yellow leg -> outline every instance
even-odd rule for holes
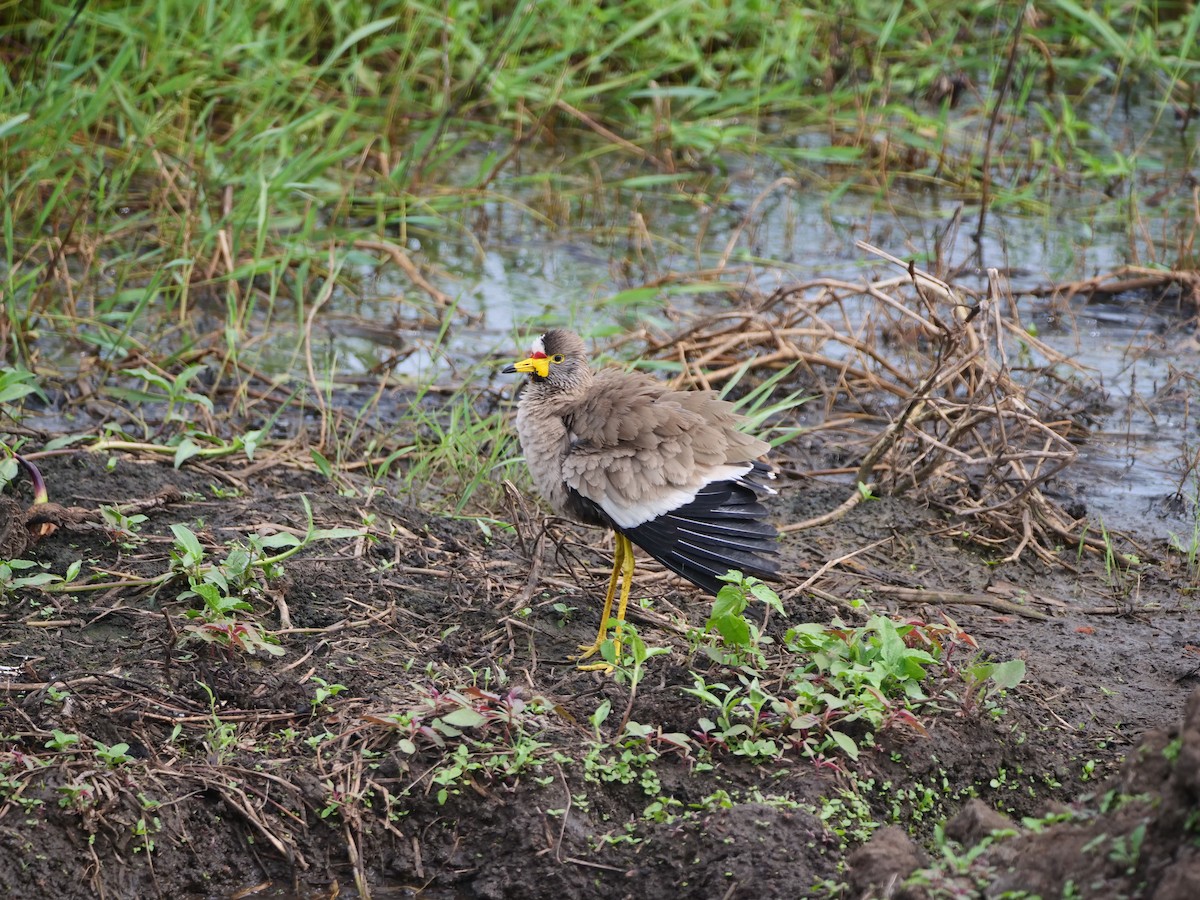
[[[632,546],[626,537],[618,534],[617,540],[624,543],[622,583],[617,614],[618,629],[624,623],[627,606],[631,589],[635,563]],[[615,658],[619,661],[621,654],[621,644],[618,630],[615,642]]]
[[[608,620],[612,608],[618,576],[622,572],[627,542],[623,535],[617,534],[614,551],[614,561],[597,636],[595,642],[589,645],[579,645],[580,655],[575,658],[583,661],[597,653],[606,636]],[[629,556],[632,561],[631,552]]]

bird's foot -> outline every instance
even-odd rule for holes
[[[603,641],[596,641],[594,644],[578,645],[579,655],[570,658],[576,661],[580,661],[585,660],[595,655],[600,649]]]
[[[600,663],[581,664],[576,667],[580,671],[589,672],[594,671],[601,672],[606,675],[611,675],[614,670],[614,666],[605,662],[598,662]]]
[[[579,646],[580,654],[572,659],[580,664],[576,667],[581,671],[600,671],[610,675],[614,670],[614,665],[606,661],[593,663],[583,664],[583,661],[588,659],[601,650],[606,641],[598,641],[593,644]],[[614,641],[614,659],[620,660],[621,646],[620,641]]]

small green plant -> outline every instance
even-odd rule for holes
[[[69,584],[77,577],[82,565],[81,561],[77,561],[72,564],[65,576],[59,576],[51,572],[45,571],[46,565],[29,560],[18,559],[14,560],[0,560],[0,606],[11,600],[20,599],[22,592],[28,589],[48,589]]]
[[[134,542],[140,538],[140,528],[148,519],[147,515],[139,514],[126,515],[119,508],[110,506],[101,506],[100,510],[103,521],[112,539],[126,549],[132,546]]]
[[[228,763],[237,749],[238,741],[238,730],[236,724],[222,720],[217,711],[217,705],[214,692],[206,683],[197,681],[196,683],[207,695],[210,712],[208,726],[203,743],[211,759],[219,766]]]
[[[598,784],[602,783],[639,784],[646,796],[657,797],[661,794],[661,783],[653,766],[661,754],[651,745],[649,738],[651,730],[637,723],[629,722],[624,730],[619,731],[617,738],[609,744],[600,738],[600,729],[611,710],[610,704],[605,699],[591,718],[596,737],[583,759],[585,780]]]
[[[1178,759],[1183,746],[1183,741],[1182,737],[1176,737],[1167,743],[1161,751],[1164,758],[1171,763],[1174,764]]]
[[[69,749],[78,744],[80,739],[78,735],[65,733],[57,729],[54,729],[52,738],[45,743],[46,748],[58,751],[64,751]]]
[[[276,637],[265,630],[254,619],[238,614],[254,612],[247,598],[260,590],[259,577],[268,581],[282,576],[282,563],[315,540],[342,539],[361,536],[361,530],[356,528],[316,529],[310,503],[301,496],[308,526],[304,538],[283,532],[269,537],[251,535],[245,544],[234,544],[219,564],[205,563],[205,550],[195,533],[185,525],[173,524],[172,570],[186,577],[189,587],[178,595],[180,599],[200,599],[200,605],[184,613],[191,623],[184,627],[182,640],[196,640],[253,654],[258,651],[277,656],[285,652]],[[280,551],[269,556],[268,550]]]
[[[185,367],[174,379],[144,367],[140,367],[129,370],[128,374],[142,379],[147,387],[142,389],[112,388],[113,395],[137,403],[166,402],[166,411],[163,422],[191,422],[191,417],[182,411],[189,405],[199,406],[211,414],[214,408],[210,397],[192,390],[188,387],[208,366],[201,364]]]
[[[784,747],[771,736],[778,732],[778,717],[775,713],[781,702],[761,688],[758,678],[739,673],[741,686],[731,687],[723,683],[707,684],[702,677],[693,672],[694,686],[683,690],[712,706],[717,711],[713,719],[703,717],[698,720],[699,730],[696,736],[701,745],[710,750],[719,747],[733,754],[757,761],[765,761],[776,757]]]
[[[162,824],[160,818],[152,815],[148,821],[146,817],[142,815],[133,826],[133,834],[142,841],[133,847],[135,853],[141,852],[152,853],[155,848],[155,842],[152,835],[162,830]]]
[[[61,704],[67,700],[70,696],[70,692],[57,686],[57,684],[52,683],[47,685],[46,690],[47,696],[43,703],[50,704]]]
[[[824,798],[814,811],[829,833],[835,837],[842,848],[865,842],[879,826],[873,815],[869,804],[855,791],[840,789],[837,796]]]
[[[96,756],[112,769],[119,766],[133,762],[133,758],[128,754],[129,744],[122,742],[110,746],[99,741],[94,741],[94,751]]]
[[[1003,714],[1003,710],[996,703],[997,697],[1014,688],[1024,680],[1026,672],[1025,662],[1019,658],[1003,662],[980,661],[963,669],[962,674],[965,685],[963,696],[963,711],[968,714],[978,707],[986,708],[994,717]]]
[[[260,650],[272,655],[282,655],[284,651],[274,636],[265,631],[255,621],[236,615],[242,612],[253,612],[253,607],[244,597],[256,584],[254,562],[263,556],[261,539],[253,535],[246,547],[235,546],[219,565],[204,565],[204,549],[195,534],[184,525],[174,524],[170,527],[176,536],[172,556],[175,566],[186,575],[190,587],[178,595],[180,599],[200,599],[200,607],[185,611],[185,616],[193,622],[184,628],[184,637],[254,653]]]
[[[1143,822],[1138,825],[1127,835],[1118,835],[1113,838],[1108,856],[1110,860],[1124,867],[1127,874],[1133,875],[1137,868],[1146,832],[1147,825]]]
[[[797,367],[797,362],[784,366],[743,395],[734,399],[730,396],[741,381],[754,367],[754,360],[748,360],[721,386],[720,397],[732,400],[739,414],[745,417],[747,429],[767,440],[771,447],[776,447],[795,439],[804,433],[806,428],[798,426],[775,425],[789,414],[794,414],[811,398],[805,396],[802,390],[794,391],[780,398],[780,386],[785,385]]]
[[[324,679],[317,676],[312,676],[311,680],[318,686],[310,703],[314,714],[321,710],[329,699],[335,697],[347,689],[345,685],[338,683],[331,684]]]
[[[37,375],[23,368],[14,368],[4,365],[0,370],[0,404],[4,409],[7,415],[15,419],[19,418],[19,414],[13,404],[31,394],[37,393],[45,398],[37,383]]]
[[[771,641],[762,635],[757,626],[746,618],[745,613],[751,598],[758,600],[779,614],[784,616],[784,610],[777,593],[761,580],[732,571],[720,578],[726,583],[719,591],[713,603],[712,611],[705,624],[706,632],[719,634],[721,645],[710,645],[705,648],[709,656],[719,663],[727,665],[749,665],[759,670],[767,667],[762,648]]]
[[[58,803],[60,807],[73,809],[78,812],[85,812],[95,803],[95,787],[90,783],[77,781],[59,786],[55,790],[60,794]]]
[[[791,739],[805,755],[818,756],[834,748],[857,759],[860,741],[871,747],[876,731],[900,723],[923,730],[910,708],[929,699],[921,686],[929,667],[937,661],[930,649],[941,645],[929,636],[928,626],[898,622],[875,614],[862,627],[849,627],[836,620],[831,626],[804,624],[790,628],[784,641],[789,650],[808,661],[793,671],[791,686],[793,694],[784,703],[792,734]],[[858,738],[850,734],[848,726],[854,726]]]
[[[1142,562],[1136,554],[1119,551],[1116,546],[1116,538],[1107,528],[1102,518],[1099,524],[1104,550],[1104,561],[1106,582],[1114,593],[1123,598],[1129,598],[1134,594],[1141,578],[1140,566]],[[1077,557],[1082,557],[1086,535],[1086,528],[1081,534]]]
[[[331,781],[327,779],[322,783],[326,791],[327,800],[325,806],[319,811],[319,818],[326,819],[335,814],[339,814],[346,799],[344,793],[336,788]]]
[[[721,749],[756,759],[769,759],[791,746],[805,756],[820,760],[839,753],[856,760],[862,747],[874,746],[878,731],[900,725],[924,732],[916,712],[938,704],[925,685],[933,668],[939,666],[942,696],[955,696],[945,683],[964,682],[969,704],[991,704],[994,696],[1018,684],[1025,674],[1022,661],[976,663],[960,671],[951,664],[951,652],[960,645],[975,649],[975,641],[948,618],[944,624],[894,620],[873,614],[863,626],[851,627],[837,620],[827,626],[812,622],[788,628],[783,647],[794,663],[783,689],[766,690],[757,676],[760,667],[745,663],[737,676],[741,684],[711,683],[703,676],[693,672],[694,686],[686,690],[716,712],[699,720],[697,736],[702,746]],[[746,598],[740,591],[719,606],[718,620],[735,640],[755,641],[755,631],[738,623]],[[758,660],[752,652],[734,657],[741,660]]]
[[[397,731],[397,749],[406,756],[415,756],[424,749],[439,755],[432,769],[432,782],[438,786],[437,801],[443,805],[466,784],[479,780],[489,781],[514,780],[528,771],[537,772],[542,768],[545,745],[529,729],[546,704],[541,698],[528,703],[517,689],[502,693],[471,686],[461,690],[441,691],[433,689],[415,706],[403,712],[368,717],[368,722]]]
[[[615,626],[612,636],[603,641],[600,648],[600,653],[607,663],[614,668],[614,679],[619,683],[629,682],[631,697],[635,692],[645,673],[645,664],[649,659],[669,653],[669,649],[664,647],[649,647],[641,637],[634,625],[629,622],[619,622],[614,619],[609,619]],[[621,659],[617,658],[617,643],[622,647]]]

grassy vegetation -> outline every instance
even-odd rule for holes
[[[875,0],[780,7],[756,2],[588,5],[461,2],[441,7],[402,3],[225,4],[146,0],[129,4],[32,3],[7,6],[0,24],[6,66],[0,84],[0,177],[4,180],[3,343],[10,359],[51,368],[81,352],[96,359],[98,384],[143,358],[174,374],[204,359],[242,412],[255,407],[252,372],[264,361],[265,335],[283,335],[302,349],[316,307],[373,293],[370,272],[395,258],[373,245],[386,241],[462,271],[489,242],[488,225],[514,218],[520,231],[579,229],[598,245],[634,243],[638,226],[610,209],[649,197],[699,207],[728,196],[728,171],[752,159],[835,201],[841,192],[866,189],[885,197],[898,183],[1000,207],[1050,208],[1064,193],[1113,201],[1112,216],[1138,236],[1143,192],[1162,189],[1160,149],[1145,150],[1144,135],[1184,127],[1190,118],[1200,16],[1174,4],[1054,2],[1025,10],[1001,4],[904,4]],[[430,291],[400,290],[385,318],[420,330],[443,316]],[[1138,139],[1118,143],[1113,125],[1130,105],[1138,110]],[[665,252],[680,243],[651,224],[649,251]],[[1175,241],[1183,263],[1192,243],[1190,230]]]

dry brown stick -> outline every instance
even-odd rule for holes
[[[932,372],[926,377],[914,393],[902,412],[885,430],[865,456],[856,475],[856,484],[869,485],[872,472],[875,465],[879,460],[896,442],[911,418],[918,414],[930,391],[939,378],[941,366],[940,360]]]
[[[1031,289],[1026,292],[1029,296],[1042,297],[1061,294],[1069,298],[1077,294],[1116,294],[1147,289],[1173,283],[1191,287],[1197,284],[1195,273],[1180,270],[1162,271],[1136,266],[1121,266],[1109,272],[1073,282],[1055,284],[1042,288]]]
[[[390,258],[418,288],[430,296],[438,306],[444,309],[453,304],[453,299],[433,286],[422,274],[403,249],[390,241],[360,239],[354,241],[353,246],[360,250],[381,252],[387,254]]]
[[[332,295],[338,271],[334,254],[334,247],[330,245],[330,269],[307,315],[304,330],[304,353],[307,372],[314,396],[320,409],[320,435],[317,447],[325,451],[329,425],[329,412],[325,398],[325,394],[317,377],[312,348],[312,334],[314,321],[321,308]]]
[[[200,779],[220,795],[229,808],[238,812],[269,842],[284,859],[306,871],[310,868],[306,859],[294,845],[286,843],[271,830],[255,811],[246,794],[240,789],[231,785],[223,784],[211,779]],[[238,803],[235,797],[239,797],[242,802]]]
[[[787,534],[810,529],[834,522],[841,519],[866,498],[862,490],[856,490],[847,496],[845,500],[836,508],[819,516],[801,522],[793,523],[783,526],[778,529],[780,533]]]
[[[932,322],[897,301],[889,295],[872,284],[866,284],[865,293],[889,307],[921,324],[931,335],[941,331]],[[910,270],[910,264],[865,241],[858,240],[855,245],[860,249],[878,256],[900,267],[906,271]],[[945,283],[919,270],[913,270],[914,274],[910,276],[910,280],[925,279],[953,296]]]
[[[811,586],[807,592],[817,598],[835,606],[844,613],[860,620],[865,620],[868,614],[866,610],[849,602],[831,593]],[[788,592],[786,599],[790,599],[792,592]]]
[[[807,589],[826,572],[836,566],[863,553],[867,552],[893,540],[890,536],[828,561],[796,589],[802,591]]]
[[[659,158],[607,128],[580,110],[560,98],[555,101],[556,107],[582,122],[589,128],[606,140],[618,145],[627,151],[641,159],[654,165],[661,171],[672,172],[673,168]]]
[[[1044,621],[1050,618],[1047,614],[1004,600],[986,595],[960,592],[936,591],[880,585],[872,588],[876,593],[886,594],[906,603],[924,603],[935,606],[940,604],[957,605],[976,605],[1027,618]]]

